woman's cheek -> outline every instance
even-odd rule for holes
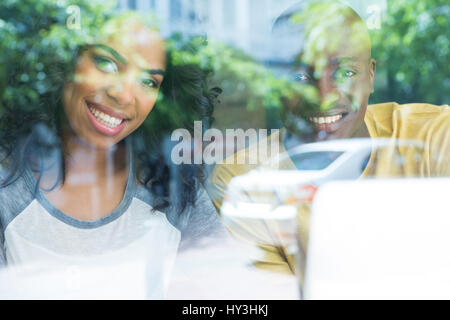
[[[136,129],[142,125],[142,124],[146,119],[149,115],[155,104],[156,99],[144,99],[138,102],[138,103],[140,107],[138,109],[137,107],[136,125],[133,127]]]
[[[145,111],[146,115],[146,116],[152,111],[155,106],[156,101],[158,96],[158,91],[157,91],[148,98],[146,100],[144,104],[143,103]]]

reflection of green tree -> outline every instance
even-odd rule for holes
[[[218,116],[223,115],[226,119],[216,117],[215,125],[220,128],[247,127],[263,127],[275,125],[278,118],[277,110],[273,115],[276,119],[269,119],[273,111],[284,107],[285,98],[290,98],[301,95],[304,100],[317,101],[317,91],[310,86],[300,86],[288,79],[275,76],[271,70],[242,51],[211,39],[204,45],[205,40],[201,38],[193,38],[187,43],[180,41],[181,35],[175,35],[172,40],[177,49],[173,50],[174,54],[174,64],[190,64],[199,65],[203,69],[212,70],[211,83],[221,88],[223,92],[220,97],[220,105],[215,109],[220,110]],[[262,117],[263,124],[257,120]],[[267,109],[271,110],[266,114]]]
[[[450,95],[450,76],[449,72],[450,50],[450,25],[449,21],[450,11],[450,6],[447,0],[433,0],[421,1],[397,0],[388,2],[388,10],[381,29],[374,33],[372,37],[373,47],[373,55],[378,61],[378,77],[373,98],[373,102],[394,101],[402,103],[409,102],[424,102],[438,104],[448,103]]]
[[[0,87],[1,115],[5,107],[30,115],[30,118],[46,120],[43,114],[39,115],[42,105],[56,104],[54,99],[64,82],[71,76],[77,47],[82,44],[90,42],[95,38],[99,30],[114,13],[115,3],[96,0],[82,0],[75,2],[81,8],[81,29],[70,30],[66,24],[68,16],[67,9],[71,2],[67,0],[29,0],[25,2],[16,0],[1,0],[0,5]],[[264,67],[242,52],[211,40],[205,45],[205,40],[198,36],[187,40],[175,34],[169,41],[172,54],[172,61],[174,66],[186,65],[199,66],[201,70],[214,70],[213,84],[223,88],[222,102],[251,110],[268,107],[280,107],[282,95],[289,95],[290,89],[287,82],[277,79]],[[168,104],[160,103],[161,124],[164,117],[165,126],[172,127],[184,122],[185,115],[180,107],[172,109]]]
[[[95,36],[98,26],[103,24],[113,6],[112,2],[83,0],[77,1],[77,5],[82,9],[82,24],[80,29],[74,30],[67,28],[66,22],[69,15],[66,11],[71,2],[66,0],[29,0],[25,1],[11,0],[0,1],[0,63],[3,69],[0,73],[1,78],[0,95],[2,107],[8,107],[23,112],[33,112],[38,113],[40,104],[49,102],[54,91],[59,88],[71,73],[77,47],[82,43],[87,42]],[[5,112],[1,107],[0,112]]]
[[[21,131],[21,123],[31,124],[30,121],[43,121],[52,126],[56,125],[53,121],[60,108],[62,87],[65,82],[72,79],[73,71],[77,56],[77,49],[82,45],[95,42],[101,32],[108,21],[115,21],[128,15],[137,18],[146,19],[147,24],[155,25],[150,20],[155,20],[153,16],[149,17],[136,13],[118,14],[115,9],[117,2],[100,0],[83,0],[75,1],[81,12],[81,25],[79,29],[68,28],[67,23],[69,16],[67,9],[73,2],[68,0],[29,0],[25,1],[11,0],[1,0],[0,5],[0,117],[0,127],[6,132],[12,132]],[[147,121],[146,124],[156,125],[155,129],[166,132],[175,126],[187,123],[189,113],[179,105],[168,107],[164,96],[160,95],[158,104],[163,107],[158,118],[165,121]],[[188,73],[195,75],[195,66],[185,66]],[[180,37],[176,45],[184,48],[183,41]],[[182,101],[193,105],[196,101]],[[115,26],[108,24],[111,28]]]
[[[181,46],[178,46],[178,50],[174,50],[174,64],[192,63],[214,71],[212,81],[224,91],[224,98],[229,104],[240,105],[248,110],[252,110],[263,107],[281,107],[281,96],[290,95],[292,89],[288,82],[277,78],[265,67],[240,50],[231,47],[208,38],[208,45],[200,45],[204,40],[201,38],[193,38],[190,42]],[[181,36],[175,36],[174,41],[179,43]],[[198,48],[194,51],[186,49],[190,47]]]

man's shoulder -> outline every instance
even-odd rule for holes
[[[396,112],[416,113],[425,114],[437,114],[446,113],[450,112],[450,109],[448,105],[437,105],[426,103],[415,103],[399,104],[395,102],[389,102],[385,103],[372,104],[368,106],[366,114],[371,115],[379,115],[390,116]]]
[[[390,137],[397,134],[397,138],[414,138],[419,131],[424,127],[440,118],[450,118],[450,109],[448,105],[436,105],[425,103],[420,103],[398,104],[394,102],[375,104],[368,106],[365,118],[365,122],[372,137]]]
[[[207,193],[208,193],[217,209],[219,209],[229,183],[233,177],[243,175],[269,161],[270,156],[278,155],[285,150],[281,142],[281,135],[280,130],[273,130],[270,135],[249,146],[230,155],[220,162],[216,164],[212,172],[209,176],[205,184]],[[260,150],[267,150],[267,156],[261,156]],[[256,161],[249,161],[253,156]],[[275,145],[275,149],[271,147]]]

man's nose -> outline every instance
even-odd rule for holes
[[[123,81],[118,82],[114,84],[107,88],[106,92],[109,97],[115,101],[118,105],[123,106],[133,104],[135,98],[134,91],[134,86],[132,82],[127,80],[128,79],[123,79]]]
[[[322,77],[318,79],[317,84],[317,89],[318,89],[321,101],[321,105],[325,107],[331,106],[336,102],[339,100],[339,93],[336,87],[332,77],[326,73],[322,75]]]

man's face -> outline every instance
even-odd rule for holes
[[[314,23],[309,24],[305,33],[304,45],[291,70],[291,79],[301,92],[286,102],[285,108],[285,122],[289,122],[289,117],[300,117],[308,122],[314,132],[316,140],[323,140],[349,138],[355,136],[362,127],[370,93],[372,92],[375,68],[375,62],[370,56],[370,41],[361,21],[353,22],[343,19],[337,19],[333,22],[316,19]],[[308,96],[302,92],[309,92]]]

